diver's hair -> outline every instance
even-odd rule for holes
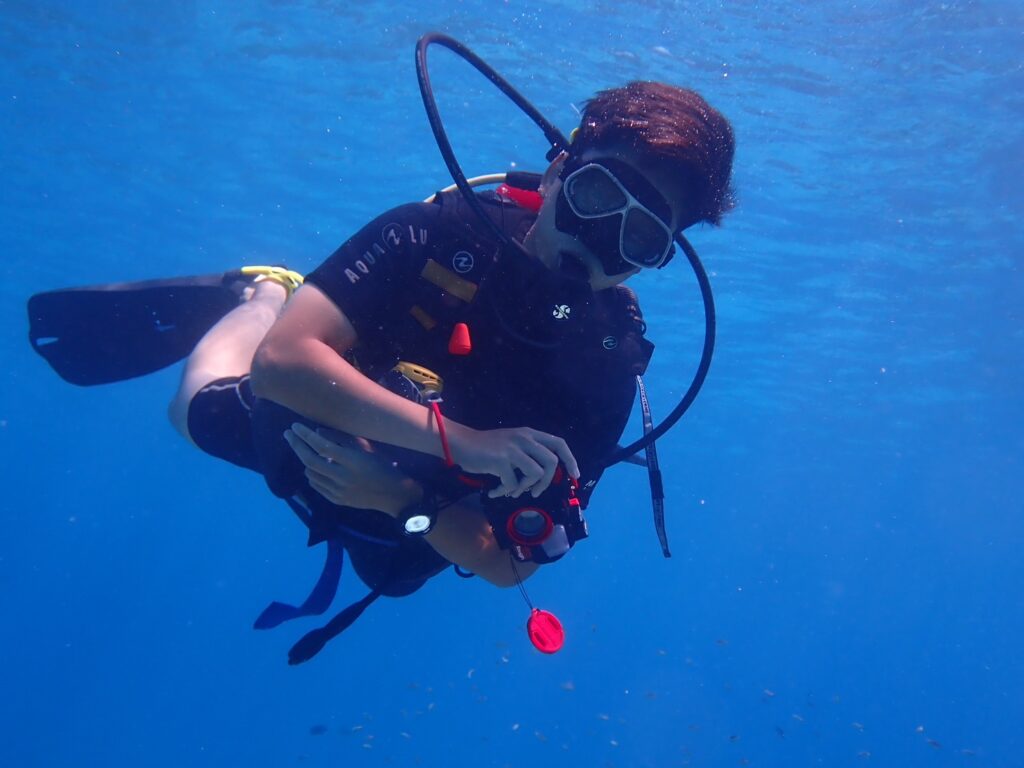
[[[696,92],[657,82],[635,81],[621,87],[601,91],[584,104],[580,126],[572,144],[572,153],[619,144],[633,145],[656,161],[666,163],[682,176],[695,195],[695,220],[718,225],[722,216],[734,206],[730,180],[734,148],[733,131],[727,119],[711,106]]]

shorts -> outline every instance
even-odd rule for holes
[[[198,447],[206,453],[241,467],[259,472],[259,465],[253,439],[252,411],[255,400],[250,383],[250,376],[246,374],[240,377],[225,377],[209,383],[198,391],[189,404],[187,423],[189,435]]]

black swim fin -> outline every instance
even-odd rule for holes
[[[29,338],[33,347],[63,379],[73,384],[87,386],[126,380],[160,370],[188,356],[205,333],[225,315],[239,305],[245,288],[251,285],[256,276],[234,270],[223,274],[186,277],[65,289],[35,294],[28,300]]]

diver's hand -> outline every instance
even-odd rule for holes
[[[501,484],[488,492],[489,497],[506,496],[517,497],[528,490],[536,498],[550,485],[560,461],[573,478],[579,479],[579,467],[567,444],[562,438],[527,427],[510,429],[476,430],[463,427],[450,433],[450,445],[453,461],[468,473],[493,475],[499,478]]]
[[[285,439],[306,467],[305,474],[312,488],[334,504],[381,511],[393,517],[422,498],[422,488],[391,464],[374,454],[368,441],[324,428],[315,431],[300,423],[296,423],[284,433]]]

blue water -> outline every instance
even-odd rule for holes
[[[330,3],[326,2],[0,2],[0,353],[0,422],[5,500],[0,513],[0,764],[7,766],[406,765],[441,766],[1022,765],[1024,479],[1024,343],[1021,217],[1024,213],[1024,12],[1018,2],[721,3],[597,2]],[[695,87],[734,122],[738,141],[735,176],[740,205],[721,228],[692,233],[717,290],[720,344],[706,388],[682,424],[660,443],[668,478],[671,561],[660,557],[641,471],[626,466],[608,473],[590,511],[592,537],[528,583],[534,601],[563,618],[569,642],[555,658],[534,653],[522,631],[527,609],[518,594],[444,574],[410,599],[381,601],[311,664],[289,669],[284,659],[299,630],[253,633],[251,623],[269,599],[300,599],[321,566],[291,515],[255,477],[207,458],[177,439],[162,415],[178,372],[85,391],[60,382],[26,344],[25,300],[32,292],[69,285],[220,271],[246,263],[283,262],[308,271],[379,210],[425,196],[448,180],[418,100],[412,63],[415,38],[432,28],[458,36],[494,64],[565,131],[574,126],[574,105],[598,89],[642,77]],[[470,71],[443,51],[434,55],[439,96],[467,171],[541,167],[540,135]],[[636,280],[657,352],[648,377],[656,413],[667,413],[691,377],[700,345],[700,308],[692,276],[676,268]],[[337,602],[363,594],[350,573]]]

